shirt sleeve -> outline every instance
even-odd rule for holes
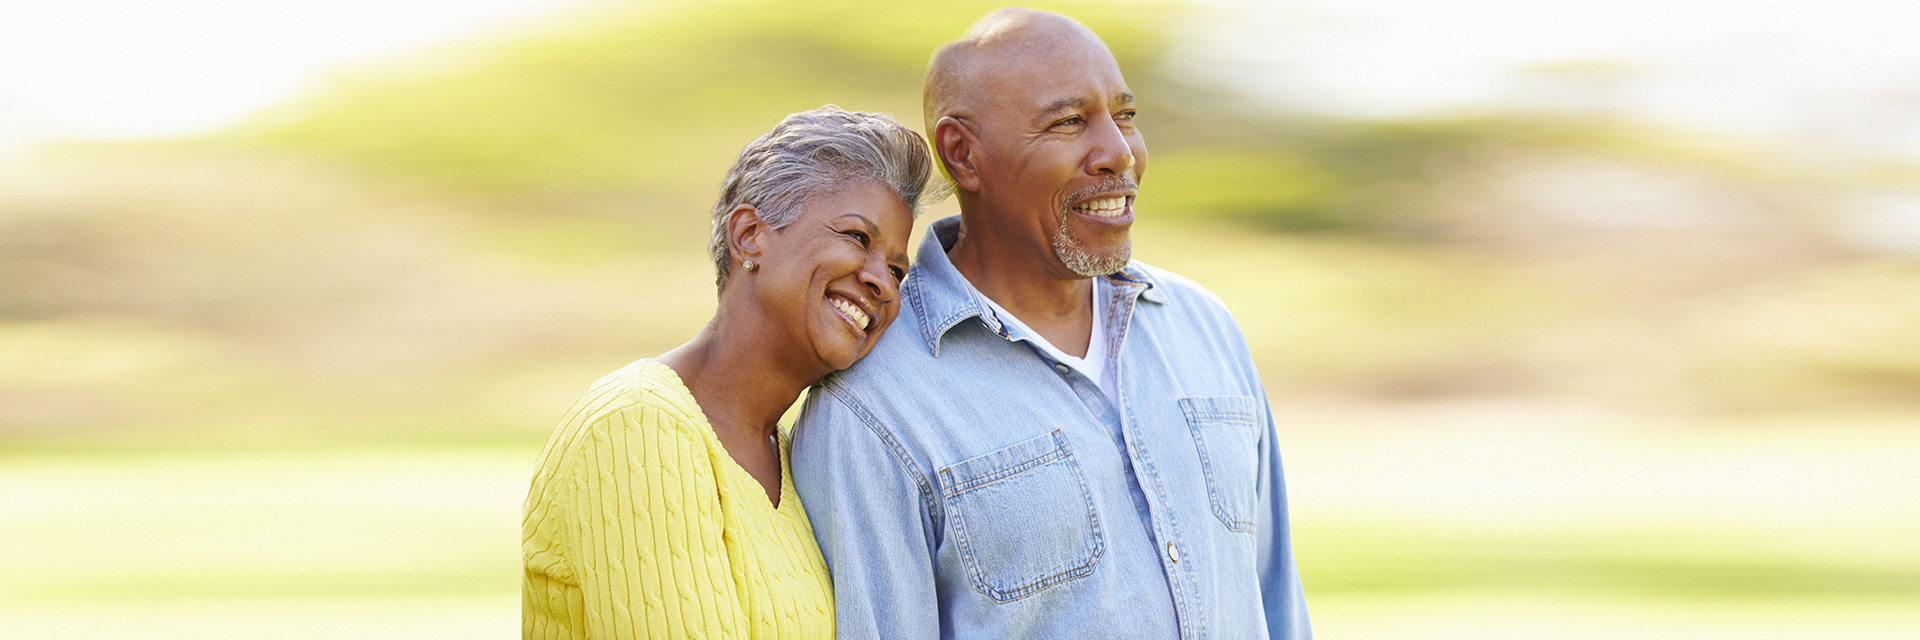
[[[1259,544],[1257,559],[1262,598],[1269,635],[1272,640],[1310,640],[1312,636],[1303,591],[1292,551],[1284,475],[1271,410],[1262,392],[1259,397],[1263,425],[1257,496],[1259,511],[1255,530]]]
[[[811,391],[795,431],[791,468],[795,486],[802,499],[833,581],[838,639],[843,640],[939,638],[939,608],[934,573],[935,539],[926,474],[906,457],[889,431],[826,386]]]
[[[716,484],[707,448],[671,415],[657,409],[641,407],[615,412],[589,426],[563,470],[569,477],[567,506],[574,519],[572,560],[581,591],[586,637],[600,639],[744,637],[744,624],[724,550]]]

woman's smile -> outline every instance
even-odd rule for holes
[[[872,316],[861,309],[862,305],[843,296],[836,294],[828,294],[827,301],[860,337],[864,338],[868,330],[872,328]]]

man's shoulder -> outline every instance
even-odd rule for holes
[[[1134,260],[1129,263],[1128,270],[1135,272],[1144,277],[1161,296],[1165,296],[1174,306],[1195,307],[1206,312],[1216,312],[1223,315],[1228,314],[1224,301],[1211,291],[1195,281],[1172,271],[1140,261]]]
[[[1153,287],[1142,297],[1152,302],[1134,305],[1134,321],[1130,329],[1156,338],[1146,342],[1159,348],[1178,351],[1181,358],[1243,361],[1250,357],[1246,336],[1222,299],[1195,281],[1171,271],[1135,261],[1129,265],[1130,274],[1149,281]]]
[[[932,366],[935,360],[927,339],[923,334],[920,320],[905,305],[894,323],[881,336],[869,353],[849,368],[829,375],[824,382],[828,384],[863,384],[893,379],[907,372]]]
[[[921,336],[918,319],[905,309],[868,354],[851,367],[828,375],[809,391],[793,430],[793,465],[797,486],[806,487],[805,479],[826,473],[825,469],[855,458],[869,462],[891,458],[903,469],[920,468],[925,460],[903,441],[912,431],[934,428],[934,420],[921,420],[944,401],[936,396],[951,381],[942,361],[934,357],[926,339]]]

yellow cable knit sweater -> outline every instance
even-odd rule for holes
[[[681,379],[667,366],[643,358],[599,380],[558,425],[542,455],[525,504],[523,526],[523,637],[528,638],[659,638],[828,639],[834,636],[831,582],[782,454],[782,497],[776,510],[760,485],[728,455]]]

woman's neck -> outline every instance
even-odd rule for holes
[[[728,322],[719,315],[713,320],[689,341],[659,356],[657,360],[674,369],[688,388],[719,435],[762,442],[775,431],[779,419],[798,398],[800,393],[821,376],[795,370],[792,363],[781,362],[778,351],[762,341],[767,332],[740,322]]]

